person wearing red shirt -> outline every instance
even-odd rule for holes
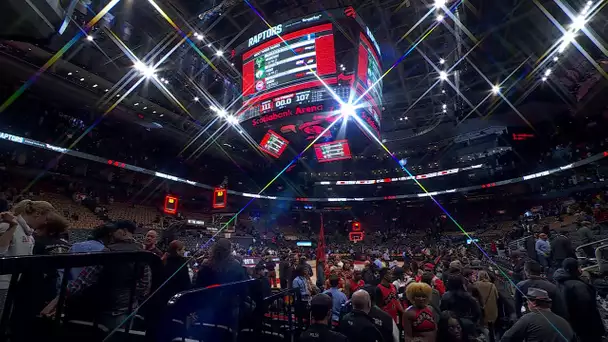
[[[353,277],[350,279],[346,279],[345,293],[348,298],[350,298],[351,297],[353,293],[362,288],[365,284],[365,283],[362,279],[362,272],[359,270],[355,270],[353,273]]]
[[[424,270],[433,273],[433,277],[432,284],[433,288],[437,290],[442,297],[446,290],[443,281],[434,275],[434,265],[430,263],[428,263],[424,265]],[[422,276],[423,275],[419,275],[415,277],[416,281],[417,282],[421,282]]]
[[[382,268],[380,271],[381,283],[377,287],[376,293],[376,297],[378,301],[378,306],[392,317],[395,322],[399,323],[399,314],[403,313],[404,309],[399,301],[397,291],[395,287],[392,283],[392,271],[388,268]]]

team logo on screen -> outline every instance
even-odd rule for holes
[[[261,91],[265,89],[265,82],[264,80],[260,80],[255,83],[256,92],[257,91]]]

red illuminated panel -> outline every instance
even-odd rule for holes
[[[372,51],[372,54],[376,62],[380,67],[381,63],[379,56],[378,56],[376,51],[372,46],[372,45],[365,35],[362,33],[360,33],[360,36],[361,40],[366,46],[369,51]]]
[[[358,61],[357,70],[357,77],[365,84],[367,83],[368,63],[368,55],[367,51],[363,45],[359,45]]]
[[[243,61],[248,59],[257,53],[265,49],[274,45],[282,43],[283,41],[287,41],[310,34],[315,33],[332,30],[332,23],[320,25],[297,31],[283,35],[281,35],[281,38],[275,38],[252,49],[243,54]]]
[[[534,134],[530,134],[522,133],[521,134],[513,133],[512,136],[514,141],[523,141],[532,138],[536,137],[535,136]]]
[[[288,141],[275,132],[270,129],[265,135],[260,144],[260,148],[265,152],[276,158],[279,158],[286,148],[288,144]]]
[[[254,61],[251,61],[243,65],[243,73],[242,88],[243,96],[250,95],[248,94],[253,94],[255,89],[254,84],[255,81],[254,76]]]
[[[315,144],[314,147],[318,162],[328,162],[347,159],[351,159],[352,156],[350,150],[347,140],[340,140],[337,141],[319,144]]]
[[[279,96],[288,93],[295,92],[311,88],[318,87],[325,85],[332,85],[337,83],[337,77],[333,77],[322,81],[317,80],[303,83],[302,83],[272,91],[257,97],[252,98],[243,104],[243,106],[247,106],[261,101]]]
[[[335,74],[336,72],[336,65],[334,47],[334,39],[333,35],[327,35],[319,38],[315,40],[315,45],[317,65],[317,75],[320,76]]]
[[[164,212],[168,214],[175,214],[177,213],[178,205],[178,198],[174,196],[168,195],[166,195],[164,205]]]
[[[362,232],[350,232],[349,235],[349,240],[352,242],[363,241],[364,239],[364,233]]]
[[[216,209],[225,208],[227,204],[227,193],[226,189],[222,188],[216,188],[214,189],[213,198],[213,208]]]

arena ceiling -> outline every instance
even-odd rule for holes
[[[582,73],[602,73],[598,62],[607,55],[603,37],[607,34],[606,1],[525,0],[499,1],[447,1],[437,8],[432,0],[373,1],[318,1],[278,0],[206,2],[179,0],[150,0],[146,2],[123,1],[116,12],[121,31],[114,32],[97,25],[90,33],[92,40],[79,42],[76,48],[63,56],[64,63],[57,63],[55,72],[67,78],[69,63],[81,66],[84,70],[108,81],[111,96],[101,93],[103,99],[95,105],[114,106],[130,121],[149,127],[151,122],[164,126],[163,132],[199,145],[210,136],[201,134],[201,129],[214,119],[215,113],[208,109],[213,102],[222,106],[225,86],[238,84],[240,75],[227,57],[227,52],[249,36],[280,22],[333,8],[352,6],[374,34],[381,47],[384,70],[384,109],[382,121],[383,139],[393,151],[403,150],[422,137],[428,143],[480,128],[501,125],[526,127],[555,114],[570,113],[578,107],[577,87],[568,77],[572,70]],[[145,83],[123,99],[124,91],[132,85],[127,83],[117,86],[133,69],[132,53],[137,56],[156,55],[156,60],[173,51],[158,71],[159,84]],[[61,51],[71,39],[66,36],[33,41],[53,51]],[[226,132],[218,142],[239,147],[239,135]],[[101,10],[109,1],[95,0],[87,2],[90,8]],[[192,44],[176,45],[184,34],[199,34],[192,36]],[[102,87],[91,89],[93,83],[102,85],[103,80],[87,82],[87,90],[100,92]],[[563,44],[564,39],[573,29],[576,40]],[[84,15],[73,20],[75,25],[87,21]],[[78,83],[80,77],[75,74],[70,82]],[[246,145],[233,149],[246,153]],[[120,103],[111,101],[115,96],[121,99]],[[576,21],[582,14],[584,22]],[[146,114],[142,122],[140,113]]]

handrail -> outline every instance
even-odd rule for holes
[[[137,251],[133,252],[104,252],[82,253],[71,253],[56,255],[45,255],[6,257],[0,258],[0,275],[33,272],[41,272],[69,268],[75,268],[93,265],[105,265],[124,261],[148,263],[152,269],[153,273],[161,268],[161,261],[159,257],[151,252],[143,251]]]
[[[149,267],[152,274],[152,290],[156,289],[160,282],[162,266],[160,258],[151,252],[143,251],[136,251],[132,252],[106,252],[84,253],[73,253],[57,255],[45,255],[6,257],[0,258],[0,275],[12,275],[2,314],[0,321],[0,341],[8,340],[7,327],[12,311],[7,309],[13,305],[15,288],[18,286],[19,274],[35,274],[56,272],[58,270],[63,270],[65,275],[73,268],[77,268],[96,265],[103,266],[109,266],[118,264],[131,263],[141,266],[145,264]],[[56,326],[60,324],[64,302],[65,302],[68,277],[63,275],[59,292],[57,308],[54,319]],[[128,314],[132,313],[134,300],[135,282],[132,283]],[[130,329],[127,325],[126,332]]]
[[[223,284],[216,286],[212,286],[183,291],[172,296],[167,303],[167,305],[170,309],[174,309],[179,306],[183,303],[185,299],[189,299],[190,296],[195,295],[200,295],[203,293],[209,292],[209,290],[216,290],[214,291],[236,287],[248,286],[257,281],[257,279],[249,279],[240,281]],[[193,304],[191,301],[186,304]]]
[[[606,239],[603,239],[595,241],[581,245],[580,245],[574,250],[577,252],[581,249],[585,247],[594,245],[600,243],[604,242],[608,242],[608,238],[604,238]]]
[[[263,300],[266,301],[273,301],[277,299],[279,299],[283,297],[287,294],[291,294],[292,292],[295,296],[297,292],[296,289],[292,288],[290,289],[284,290],[277,293],[264,298]]]

